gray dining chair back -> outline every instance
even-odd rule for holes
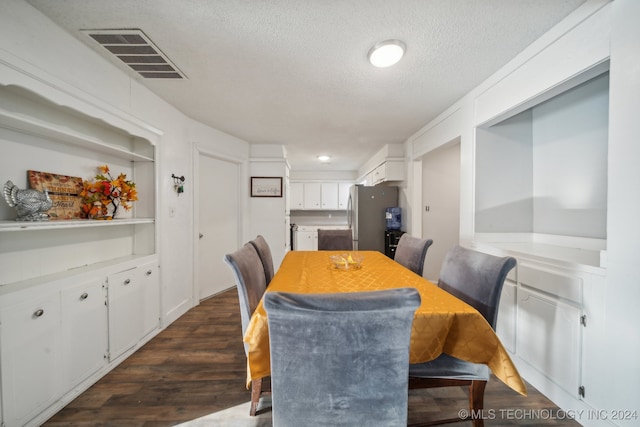
[[[495,330],[501,292],[507,275],[517,264],[514,257],[498,257],[458,246],[454,246],[446,255],[441,268],[438,286],[477,309]],[[429,362],[409,365],[409,389],[455,386],[468,386],[470,408],[468,414],[481,414],[483,409],[484,390],[490,377],[490,370],[487,365],[468,362],[443,353],[437,358]],[[476,417],[471,419],[473,427],[483,427],[483,417]],[[440,421],[444,423],[461,421],[459,417]]]
[[[224,261],[231,269],[234,275],[238,293],[243,337],[249,324],[250,319],[258,305],[264,294],[267,286],[266,277],[262,261],[259,256],[254,246],[249,243],[245,243],[240,249],[233,253],[224,256]],[[259,402],[261,396],[270,394],[270,389],[268,381],[265,381],[261,378],[251,382],[251,395],[250,416],[255,416],[258,408]],[[248,355],[248,345],[243,342],[246,354]]]
[[[266,281],[267,287],[272,279],[274,275],[274,266],[273,259],[270,247],[265,239],[262,235],[258,235],[257,237],[249,242],[253,245],[257,252],[262,262],[265,273]]]
[[[351,229],[318,229],[317,233],[318,235],[318,250],[344,250],[348,251],[353,250],[353,238]]]
[[[428,248],[432,245],[433,241],[432,239],[423,239],[415,237],[405,233],[401,237],[397,245],[394,260],[422,277],[424,268],[424,264]]]
[[[443,262],[438,282],[438,286],[474,307],[482,314],[495,331],[500,298],[504,282],[508,274],[516,265],[516,259],[512,257],[499,257],[455,245],[447,254]]]
[[[409,346],[414,313],[420,304],[420,295],[413,287],[378,291],[332,294],[302,294],[266,292],[263,303],[268,316],[271,364],[273,426],[279,427],[308,426],[407,426]]]

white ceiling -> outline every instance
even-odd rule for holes
[[[356,170],[385,144],[402,142],[498,69],[586,0],[173,0],[26,0],[32,5],[188,116],[251,143],[285,145],[292,170]],[[80,31],[84,29],[125,29],[140,28],[189,79],[143,79]],[[407,54],[397,66],[381,69],[367,63],[367,53],[374,44],[387,39],[400,39],[407,44]],[[321,153],[333,156],[329,165],[320,165],[315,157]]]

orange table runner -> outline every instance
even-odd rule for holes
[[[329,256],[341,251],[292,251],[287,253],[266,292],[322,293],[358,292],[406,287],[413,287],[419,291],[422,302],[415,314],[412,328],[410,350],[410,363],[418,363],[436,359],[442,352],[467,361],[487,364],[495,375],[508,386],[522,395],[526,395],[526,387],[510,357],[490,325],[477,310],[382,254],[374,251],[359,251],[365,257],[359,270],[337,270],[330,265]],[[267,317],[261,301],[252,317],[244,338],[249,347],[248,360],[248,381],[270,375],[270,359]]]

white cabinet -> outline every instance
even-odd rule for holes
[[[292,182],[290,185],[290,209],[295,210],[300,210],[304,209],[304,183],[298,182]]]
[[[9,308],[3,308],[0,313],[0,320],[2,327],[0,331],[0,350],[2,381],[3,426],[21,426],[58,399],[63,392],[62,357],[61,309],[59,292],[41,296]]]
[[[348,210],[348,202],[350,191],[350,189],[353,184],[349,183],[338,183],[338,210]]]
[[[22,86],[26,80],[11,81],[11,72],[0,74],[0,150],[11,155],[0,156],[0,170],[21,189],[28,188],[27,169],[91,180],[101,165],[107,164],[114,175],[122,173],[135,182],[139,198],[125,217],[107,221],[81,219],[33,222],[17,222],[15,210],[2,201],[0,205],[0,404],[0,423],[4,427],[40,424],[115,366],[114,358],[133,351],[159,327],[160,286],[158,281],[156,223],[156,145],[161,134],[151,127],[104,104],[104,110],[93,100],[83,100],[49,87],[40,95]]]
[[[101,278],[97,278],[84,283],[62,290],[62,320],[63,350],[65,390],[69,390],[105,365],[108,346],[107,311],[105,281]]]
[[[371,185],[376,185],[383,182],[392,181],[404,181],[404,161],[387,160],[373,170],[371,177],[367,176],[367,185],[369,185],[369,180],[371,180]]]
[[[290,193],[291,197],[290,208],[293,210],[346,210],[349,192],[349,188],[351,187],[352,183],[326,182],[292,182],[290,185]]]
[[[322,184],[320,183],[304,183],[304,209],[317,210],[322,209],[322,198],[321,194]]]
[[[516,323],[517,293],[517,285],[515,280],[506,279],[504,283],[500,299],[498,315],[496,327],[496,333],[507,350],[513,353],[516,351]]]
[[[517,353],[520,358],[533,366],[566,391],[577,396],[580,385],[581,361],[581,343],[582,327],[580,323],[581,309],[557,299],[524,288],[519,290],[518,300],[517,347]]]
[[[153,262],[137,267],[138,273],[137,277],[140,282],[142,289],[143,304],[142,305],[142,323],[143,327],[142,331],[143,335],[148,334],[159,327],[160,315],[160,293],[159,270],[157,262]]]
[[[114,360],[138,343],[143,334],[143,290],[140,278],[137,274],[136,268],[113,274],[108,277],[109,331],[109,354],[110,360]]]
[[[295,250],[306,251],[310,251],[317,250],[317,231],[297,231],[296,233]]]
[[[321,208],[325,210],[338,210],[338,183],[321,183]]]

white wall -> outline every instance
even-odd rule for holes
[[[640,270],[637,265],[640,253],[640,169],[637,164],[640,157],[640,145],[637,140],[640,133],[640,53],[640,27],[637,22],[640,15],[640,3],[636,0],[616,0],[612,6],[610,110],[607,240],[608,258],[606,297],[606,318],[607,340],[602,343],[602,351],[606,353],[607,366],[602,366],[603,388],[597,392],[603,401],[603,406],[610,410],[621,408],[640,409],[640,389],[637,384],[640,377],[640,337],[635,317],[640,299]],[[619,425],[637,426],[639,421],[630,419]]]
[[[606,239],[607,178],[608,116],[609,75],[605,73],[532,109],[533,165],[533,230],[538,233]]]
[[[157,165],[159,169],[158,194],[160,206],[158,216],[159,253],[161,269],[163,324],[169,324],[193,305],[193,265],[184,259],[192,259],[194,235],[193,214],[193,164],[192,143],[200,143],[223,155],[243,159],[248,159],[248,143],[200,124],[188,118],[61,29],[22,0],[1,0],[0,5],[0,64],[19,71],[23,77],[21,83],[37,92],[51,88],[83,100],[97,109],[107,110],[116,116],[160,131]],[[172,173],[186,176],[185,192],[178,198],[173,188]],[[175,216],[169,217],[169,207],[174,208]]]
[[[636,24],[640,13],[640,2],[633,0],[596,1],[589,0],[578,10],[530,46],[512,61],[406,141],[411,147],[412,159],[417,159],[457,136],[461,136],[462,168],[469,171],[473,178],[474,150],[473,130],[475,126],[491,124],[504,119],[501,115],[529,109],[542,96],[548,99],[564,90],[563,85],[581,73],[588,79],[602,72],[602,66],[610,59],[610,79],[607,192],[607,266],[604,284],[598,283],[597,295],[605,295],[599,301],[606,320],[605,332],[593,334],[600,341],[589,347],[607,355],[582,355],[591,361],[589,377],[599,379],[586,391],[590,405],[611,415],[613,410],[640,411],[640,390],[637,386],[640,375],[640,340],[633,316],[640,300],[640,270],[636,267],[640,249],[640,171],[637,165],[640,154],[639,134],[640,88],[640,27]],[[461,185],[461,241],[473,235],[474,180],[462,178]],[[638,425],[638,419],[614,420],[610,417],[605,421],[581,419],[581,423],[589,425]],[[409,187],[419,188],[422,183],[411,181]],[[420,206],[412,206],[415,216]]]

